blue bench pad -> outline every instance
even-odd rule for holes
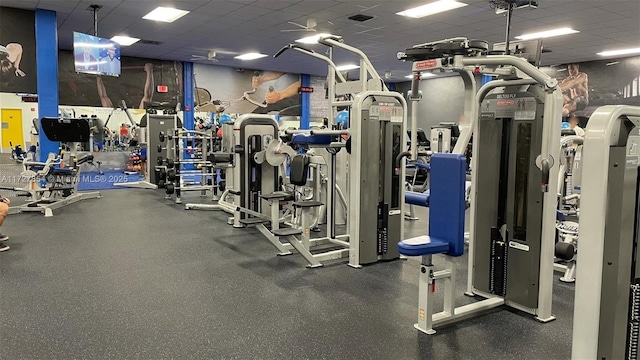
[[[298,144],[302,145],[311,144],[317,144],[326,145],[331,144],[332,140],[332,135],[312,135],[304,133],[299,133],[297,134],[293,134],[292,139],[292,144]]]
[[[405,203],[408,204],[426,207],[429,207],[429,204],[430,194],[428,189],[426,192],[422,193],[410,191],[405,191]]]

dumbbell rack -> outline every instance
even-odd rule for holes
[[[181,195],[183,191],[200,191],[202,197],[206,197],[210,189],[214,201],[217,197],[217,175],[213,163],[207,159],[207,155],[214,149],[214,139],[211,133],[193,130],[175,129],[169,129],[166,136],[161,132],[160,137],[161,144],[168,139],[166,148],[160,144],[156,147],[158,152],[166,152],[167,158],[158,157],[157,167],[159,174],[159,187],[164,188],[167,198],[173,198],[176,204],[182,203]],[[195,185],[189,184],[185,179],[185,175],[200,176],[200,183]]]

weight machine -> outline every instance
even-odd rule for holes
[[[454,195],[452,208],[439,206],[446,198],[431,199],[431,206],[437,205],[441,211],[430,211],[430,235],[403,241],[399,246],[404,255],[422,257],[419,285],[419,314],[416,328],[428,334],[434,333],[433,327],[453,322],[489,309],[504,305],[532,314],[541,322],[551,321],[555,317],[551,314],[557,194],[557,176],[549,176],[558,169],[560,132],[556,123],[561,118],[562,96],[556,81],[522,58],[501,54],[488,55],[488,42],[463,38],[454,38],[431,43],[419,44],[399,54],[399,59],[413,62],[412,94],[417,97],[417,87],[422,71],[452,71],[460,73],[465,81],[465,113],[471,124],[460,127],[460,135],[452,154],[438,154],[442,159],[441,170],[431,169],[432,180],[440,170],[457,180],[465,178],[462,155],[473,133],[471,211],[467,285],[466,295],[479,297],[484,300],[460,307],[455,306],[455,265],[451,257],[462,256],[464,248],[464,181],[460,180],[460,188],[452,187],[442,178],[438,186]],[[434,314],[431,286],[439,279],[444,279],[445,306],[443,312]],[[489,82],[476,92],[472,73],[497,75],[500,79]],[[445,270],[433,271],[432,254],[446,253]],[[445,218],[439,218],[443,214],[450,214]]]
[[[73,143],[70,147],[72,150],[67,156],[50,153],[46,162],[36,162],[28,157],[23,163],[24,168],[23,175],[30,181],[27,189],[14,188],[10,190],[26,193],[21,195],[29,196],[31,200],[20,206],[10,207],[10,214],[26,212],[42,212],[46,218],[53,216],[53,210],[84,200],[102,197],[100,192],[79,192],[78,187],[80,179],[80,166],[84,163],[92,163],[94,156],[90,153],[79,158],[74,151],[80,143],[88,141],[90,136],[90,127],[86,118],[76,119],[50,118],[41,118],[42,130],[50,141]]]
[[[638,238],[640,229],[639,223],[640,195],[638,184],[640,180],[640,107],[619,105],[599,107],[590,117],[584,140],[581,189],[581,210],[579,224],[580,250],[576,257],[581,266],[577,269],[573,326],[572,359],[638,359],[638,352],[640,329],[640,275]]]
[[[141,120],[139,126],[139,134],[141,154],[146,154],[146,166],[143,174],[143,180],[135,182],[119,183],[114,183],[114,186],[118,186],[134,188],[153,189],[158,189],[159,174],[164,164],[158,164],[158,158],[161,157],[156,150],[158,145],[163,146],[160,142],[160,132],[166,133],[168,129],[182,128],[182,122],[177,115],[177,104],[170,104],[153,102],[149,102],[144,105],[147,112]],[[157,114],[160,110],[165,114]]]
[[[318,43],[329,47],[329,56],[323,55],[295,44],[289,44],[273,56],[277,57],[287,50],[294,50],[326,62],[329,68],[328,97],[335,116],[338,107],[350,107],[350,130],[332,130],[333,124],[329,124],[330,129],[288,132],[293,135],[309,135],[310,139],[317,136],[325,136],[325,148],[344,148],[350,153],[348,171],[349,175],[348,242],[338,238],[335,229],[335,205],[336,193],[335,186],[330,185],[327,197],[328,239],[333,243],[348,249],[349,265],[355,267],[380,261],[400,258],[395,244],[403,238],[404,166],[396,169],[395,160],[403,151],[405,141],[404,124],[407,116],[405,100],[401,94],[389,91],[366,55],[358,49],[344,43],[340,37],[328,36],[319,38]],[[360,63],[359,80],[349,81],[337,70],[332,58],[333,49],[341,49],[357,55]],[[335,185],[335,156],[332,156],[329,174],[330,183]],[[344,143],[335,142],[344,135],[350,138]],[[337,100],[342,96],[346,100]]]
[[[558,221],[556,226],[558,237],[555,247],[556,262],[554,264],[554,269],[564,273],[560,280],[561,282],[575,282],[576,264],[575,256],[577,251],[579,223],[575,221],[579,215],[579,204],[580,194],[574,193],[580,188],[576,179],[580,179],[581,167],[581,158],[583,139],[581,136],[576,136],[574,131],[566,132],[562,131],[561,145],[560,170],[558,174]]]

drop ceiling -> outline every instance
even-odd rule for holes
[[[314,34],[305,31],[287,32],[280,31],[297,28],[288,21],[306,24],[308,18],[316,18],[317,30],[343,36],[345,42],[361,49],[369,56],[380,75],[390,71],[392,79],[401,80],[409,73],[410,65],[396,60],[396,53],[415,44],[458,36],[487,40],[491,43],[505,41],[505,15],[496,15],[486,0],[464,0],[469,6],[419,19],[412,19],[399,16],[395,13],[422,4],[426,1],[382,0],[359,1],[347,0],[186,0],[166,1],[143,0],[0,0],[2,6],[32,9],[39,8],[57,11],[59,45],[63,50],[72,48],[72,31],[93,33],[93,17],[87,9],[92,3],[104,6],[99,12],[98,36],[107,38],[122,34],[162,43],[158,45],[138,43],[122,49],[122,55],[182,61],[189,61],[194,54],[206,56],[209,49],[217,50],[219,60],[215,65],[264,70],[274,70],[321,75],[326,74],[326,64],[296,52],[289,52],[276,59],[269,57],[253,61],[234,60],[232,55],[252,51],[273,55],[282,47],[298,38]],[[572,27],[581,33],[544,40],[544,47],[552,52],[543,53],[542,64],[549,65],[598,59],[596,53],[605,50],[634,47],[640,47],[640,0],[539,0],[539,9],[521,9],[514,12],[512,37],[525,33],[562,27]],[[140,19],[157,6],[171,6],[191,12],[173,23],[162,23]],[[336,63],[356,62],[356,58],[350,54],[335,50]],[[373,19],[360,23],[347,18],[356,14],[371,15]],[[322,45],[312,45],[313,49],[320,52],[327,51]],[[204,60],[195,62],[209,63]]]

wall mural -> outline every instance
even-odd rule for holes
[[[8,92],[37,93],[36,65],[35,26],[35,11],[0,7],[0,92]]]
[[[129,109],[142,109],[145,101],[150,101],[182,103],[182,63],[178,62],[129,57],[121,57],[121,73],[120,77],[88,75],[75,72],[74,61],[74,55],[72,51],[59,51],[59,105],[107,107],[111,108],[120,106],[123,99]],[[166,85],[169,90],[165,93],[158,93],[156,89],[157,85]]]
[[[276,72],[245,70],[238,70],[228,67],[210,65],[194,64],[194,79],[196,90],[195,111],[208,112],[243,113],[258,113],[265,114],[277,110],[282,116],[300,116],[300,97],[298,92],[300,85],[300,75]]]
[[[563,108],[563,117],[573,114],[586,119],[599,107],[605,105],[631,105],[640,106],[640,56],[630,58],[602,60],[541,68],[541,70],[557,79],[563,92],[564,103]]]

